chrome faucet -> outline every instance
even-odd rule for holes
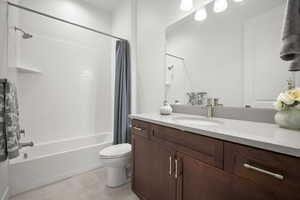
[[[206,110],[207,108],[207,117],[209,118],[213,118],[214,116],[215,111],[215,107],[222,106],[222,104],[219,104],[219,99],[217,98],[208,98],[207,101]]]
[[[32,141],[30,142],[19,143],[19,147],[21,148],[26,147],[33,147],[34,145],[34,144]],[[19,133],[20,135],[20,139],[23,134],[23,137],[25,137],[25,133],[26,133],[25,129],[21,129]]]
[[[204,105],[207,94],[207,92],[198,92],[197,95],[197,104],[200,105]]]
[[[213,99],[212,98],[208,98],[207,101],[206,110],[207,108],[207,116],[208,118],[212,118],[214,113],[214,108]]]
[[[187,94],[189,98],[188,103],[192,105],[193,105],[197,104],[196,100],[197,102],[197,96],[195,92],[190,92],[188,93]]]
[[[187,94],[189,98],[188,103],[192,105],[199,105],[203,106],[204,105],[207,94],[207,92],[191,92],[187,93]]]

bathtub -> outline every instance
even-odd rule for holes
[[[112,144],[112,133],[103,133],[101,134],[93,135],[84,137],[80,137],[71,139],[38,144],[31,148],[24,148],[21,152],[18,158],[10,160],[9,165],[9,183],[10,187],[9,191],[10,197],[20,193],[36,188],[61,180],[83,172],[91,170],[103,166],[99,158],[98,153],[100,150]]]

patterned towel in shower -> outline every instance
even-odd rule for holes
[[[0,93],[0,129],[1,127],[0,134],[0,159],[6,159],[7,155],[10,160],[11,159],[19,156],[19,141],[20,137],[19,116],[19,112],[16,86],[10,81],[7,80],[5,84],[1,84]]]

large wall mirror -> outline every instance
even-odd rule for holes
[[[206,4],[207,18],[202,21],[196,21],[194,17],[194,13],[167,27],[166,34],[166,95],[169,102],[172,103],[187,104],[189,101],[187,93],[193,92],[198,93],[207,93],[207,97],[220,98],[219,103],[225,106],[232,107],[242,107],[271,108],[279,93],[287,88],[287,80],[294,78],[299,86],[300,74],[289,72],[289,63],[285,62],[280,59],[281,37],[286,1],[284,0],[245,0],[241,3],[237,3],[232,0],[228,0],[229,5],[227,10],[221,13],[215,13],[213,10],[213,3]]]

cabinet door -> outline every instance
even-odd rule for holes
[[[177,200],[231,200],[235,199],[240,200],[270,200],[285,199],[283,198],[279,198],[270,190],[247,179],[237,176],[231,174],[219,169],[201,162],[186,155],[181,153],[177,153],[177,158],[179,163],[178,168],[177,195]]]
[[[220,200],[231,199],[226,197],[227,195],[227,186],[230,181],[223,171],[217,168],[210,166],[188,156],[182,153],[177,153],[178,166],[177,167],[178,178],[177,183],[177,200]]]
[[[143,200],[175,200],[176,190],[176,181],[174,178],[174,163],[175,151],[171,148],[159,143],[152,141],[149,136],[153,129],[149,123],[147,126],[139,121],[134,121],[132,130],[133,134],[132,140],[133,150],[133,167],[132,188],[135,193]]]
[[[154,142],[152,144],[152,159],[153,157],[151,168],[151,173],[148,175],[144,175],[152,177],[152,184],[148,186],[151,188],[151,200],[175,200],[176,192],[176,181],[174,177],[174,170],[175,164],[174,166],[175,151],[169,148],[164,145]]]
[[[225,151],[225,159],[224,168],[226,172],[231,173],[236,176],[244,178],[250,180],[260,188],[264,188],[264,193],[268,193],[268,199],[277,200],[285,199],[300,200],[300,196],[299,192],[300,188],[300,175],[299,171],[300,161],[298,158],[296,158],[276,153],[263,150],[241,145],[226,142],[224,146]],[[244,191],[247,193],[247,190]]]
[[[151,176],[149,176],[152,163],[153,163],[151,149],[151,143],[146,133],[144,137],[143,134],[143,129],[137,129],[135,126],[133,129],[132,141],[133,150],[133,165],[132,184],[132,188],[133,190],[141,199],[146,200],[150,200],[150,194],[151,194],[150,190],[151,180]]]

